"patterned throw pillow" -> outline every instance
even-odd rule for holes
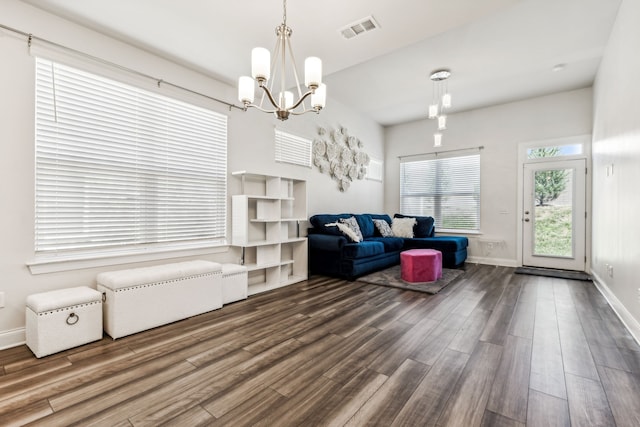
[[[353,239],[353,240],[358,242],[363,240],[363,236],[359,226],[355,217],[351,216],[353,217],[347,218],[342,218],[338,221],[343,224],[344,224],[350,228],[352,232],[356,235],[358,239]]]
[[[413,232],[413,228],[416,223],[416,218],[394,218],[392,222],[392,230],[395,236],[400,237],[409,238],[413,238],[414,236]]]
[[[325,224],[325,227],[337,227],[351,242],[358,243],[362,240],[360,238],[347,224],[340,222],[335,222],[333,223],[329,223]]]
[[[377,229],[380,233],[382,237],[393,237],[394,235],[393,231],[392,230],[387,221],[386,221],[382,219],[373,219],[373,221]]]

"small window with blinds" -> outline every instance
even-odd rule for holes
[[[275,129],[275,161],[308,167],[311,168],[311,151],[312,143],[310,140],[287,133],[277,129]]]
[[[37,57],[36,64],[36,156],[35,249],[37,254],[84,254],[91,252],[142,250],[151,246],[168,247],[187,247],[223,244],[226,238],[227,117],[212,111]]]
[[[400,167],[400,210],[402,214],[409,215],[432,216],[435,220],[436,229],[440,231],[480,231],[480,154],[474,154],[454,157],[437,158],[415,161],[402,161]]]

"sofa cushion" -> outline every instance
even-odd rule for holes
[[[430,216],[420,216],[404,215],[396,213],[393,218],[416,218],[416,224],[414,227],[414,237],[421,238],[429,237],[433,237],[435,231],[434,222],[434,218]]]
[[[382,243],[384,247],[385,252],[402,251],[404,244],[404,239],[399,237],[379,237],[375,236],[366,239],[366,241],[374,241]]]
[[[354,216],[357,222],[363,237],[364,238],[370,237],[374,235],[375,228],[370,214],[355,214]]]
[[[341,236],[344,234],[336,227],[326,227],[325,225],[329,223],[334,223],[338,222],[342,218],[348,218],[354,215],[350,214],[319,214],[311,216],[309,221],[316,230],[320,233],[325,234],[329,234],[334,235]]]
[[[368,257],[385,253],[384,246],[381,242],[371,241],[364,241],[359,243],[350,243],[343,246],[343,256],[348,259],[355,259]]]
[[[463,236],[436,236],[438,237],[405,239],[405,249],[420,248],[426,248],[439,250],[443,252],[455,252],[461,250],[466,249],[468,245],[468,238]]]

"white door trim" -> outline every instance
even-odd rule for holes
[[[517,205],[516,210],[517,214],[516,245],[516,258],[518,266],[523,266],[523,244],[522,240],[523,236],[523,205],[524,163],[536,162],[541,160],[527,160],[527,149],[546,146],[562,145],[580,143],[583,147],[583,154],[574,156],[563,156],[563,159],[577,159],[581,158],[586,160],[587,169],[586,182],[586,209],[587,213],[586,224],[586,233],[585,237],[586,245],[586,256],[587,260],[585,269],[588,274],[590,271],[591,249],[591,190],[592,186],[591,179],[591,146],[592,136],[589,134],[568,137],[524,142],[518,144],[518,161],[517,184]]]

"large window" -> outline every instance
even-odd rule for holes
[[[156,246],[165,247],[204,246],[224,243],[226,234],[227,117],[215,112],[46,60],[38,58],[36,64],[36,170],[35,249],[38,254],[101,252],[112,249],[143,249]]]
[[[442,231],[452,230],[459,231],[479,231],[480,225],[480,154],[457,156],[459,157],[434,158],[415,161],[406,160],[401,162],[400,175],[400,210],[403,215],[426,215],[434,217],[437,230]]]

